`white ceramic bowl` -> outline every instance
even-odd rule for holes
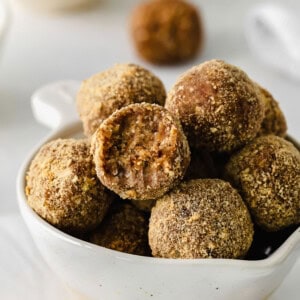
[[[39,121],[55,129],[48,137],[37,146],[27,158],[19,172],[17,182],[17,191],[20,210],[38,248],[46,261],[55,273],[77,293],[85,296],[89,299],[120,299],[124,300],[147,299],[179,300],[184,299],[194,300],[205,299],[231,299],[249,299],[254,300],[264,299],[278,287],[299,256],[300,240],[300,227],[267,259],[253,261],[229,259],[168,259],[144,257],[122,253],[91,244],[66,234],[50,225],[42,219],[28,206],[24,190],[26,172],[33,157],[36,152],[44,142],[60,137],[65,138],[81,135],[81,125],[76,115],[74,102],[74,98],[78,88],[78,82],[70,81],[56,83],[40,89],[33,96],[32,101],[34,114]]]

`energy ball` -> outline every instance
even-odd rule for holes
[[[166,94],[163,83],[153,74],[149,71],[137,65],[131,64],[117,64],[109,69],[97,74],[86,80],[82,83],[77,96],[77,109],[83,124],[84,132],[87,137],[92,135],[103,121],[114,112],[119,109],[130,104],[146,102],[151,103],[155,103],[163,106],[165,102]]]
[[[251,143],[246,146],[239,152],[232,156],[226,167],[226,177],[239,189],[241,194],[257,224],[267,231],[276,231],[294,224],[300,223],[300,153],[291,143],[279,137],[270,135],[260,137],[256,139]]]
[[[258,135],[266,135],[271,134],[283,137],[286,135],[287,130],[287,126],[284,114],[280,108],[278,103],[268,91],[262,87],[258,86],[259,90],[260,90],[261,96],[265,106],[265,116],[262,122],[260,131],[259,131]]]
[[[156,257],[173,258],[240,258],[244,257],[251,245],[253,236],[253,225],[247,208],[237,191],[228,183],[219,179],[198,179],[184,182],[167,194],[157,200],[155,207],[152,209],[149,227],[149,244],[152,251],[152,255]]]
[[[178,120],[171,115],[167,110],[160,106],[153,104],[143,103],[129,105],[117,111],[104,121],[92,137],[92,149],[98,177],[104,185],[124,199],[141,200],[155,199],[161,196],[176,185],[181,181],[190,162],[190,152],[188,143]]]
[[[93,229],[100,224],[106,213],[111,203],[112,196],[99,181],[97,177],[89,144],[86,140],[64,139],[58,139],[45,144],[41,148],[32,161],[26,179],[26,192],[28,203],[32,209],[44,219],[56,227],[70,233],[81,233]]]
[[[221,60],[211,60],[192,68],[182,75],[170,91],[167,97],[165,107],[172,113],[179,118],[189,142],[192,147],[207,149],[208,151],[229,152],[241,147],[253,139],[257,134],[260,128],[264,115],[264,104],[261,98],[256,84],[250,80],[248,76],[240,69]]]
[[[151,63],[158,64],[172,64],[182,62],[193,58],[198,52],[203,43],[203,32],[201,20],[198,10],[188,2],[179,0],[158,0],[153,1],[148,1],[137,6],[133,12],[131,18],[131,32],[135,48],[140,56]]]
[[[99,227],[90,234],[89,241],[95,244],[115,250],[132,254],[141,255],[145,256],[150,255],[150,251],[148,243],[148,221],[144,214],[130,204],[121,203],[119,204],[114,204],[112,208]]]

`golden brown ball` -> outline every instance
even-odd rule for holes
[[[203,28],[199,12],[196,7],[188,2],[180,0],[158,0],[154,1],[148,1],[138,5],[131,15],[131,32],[135,48],[140,56],[151,63],[158,64],[172,64],[182,62],[193,58],[198,52],[203,43]]]
[[[271,134],[283,137],[286,135],[287,129],[287,125],[285,117],[282,111],[279,106],[278,102],[274,99],[270,92],[264,88],[260,86],[258,86],[265,108],[265,116],[262,122],[260,131],[259,131],[258,135],[267,135]]]
[[[149,226],[149,243],[153,256],[169,258],[241,258],[246,254],[252,242],[253,236],[253,225],[247,208],[237,191],[231,187],[230,183],[217,179],[198,179],[184,182],[167,194],[157,200],[156,204],[152,210]]]
[[[86,140],[64,139],[59,139],[47,143],[40,149],[32,161],[26,179],[26,192],[28,203],[40,216],[53,225],[65,231],[72,233],[78,233],[85,232],[94,228],[100,224],[106,213],[112,200],[112,196],[99,181],[96,174],[95,168],[90,150],[90,145]]]
[[[114,203],[108,214],[100,226],[89,235],[89,241],[95,244],[118,251],[139,255],[150,255],[150,251],[148,243],[148,220],[144,214],[132,205],[125,203]]]
[[[256,223],[266,230],[271,231],[276,231],[284,228],[290,225],[300,223],[300,153],[291,143],[277,136],[270,135],[259,137],[245,147],[239,152],[232,156],[226,167],[226,176],[239,190],[250,211],[253,216]]]
[[[220,60],[211,60],[192,68],[182,75],[173,87],[168,94],[165,106],[168,110],[180,119],[185,133],[191,146],[206,149],[210,151],[229,152],[241,147],[253,139],[257,134],[260,128],[264,115],[264,105],[261,98],[259,97],[257,85],[249,79],[246,73],[237,67]]]
[[[117,64],[112,67],[100,73],[94,75],[88,79],[82,82],[80,89],[77,96],[77,109],[83,124],[84,132],[88,137],[92,135],[103,121],[115,111],[123,107],[133,103],[143,103],[141,102],[155,103],[163,106],[165,102],[166,94],[164,86],[160,79],[151,72],[146,69],[134,64]]]

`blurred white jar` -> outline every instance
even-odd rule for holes
[[[60,11],[74,9],[78,9],[86,7],[96,3],[97,2],[99,2],[99,0],[16,0],[21,4],[25,4],[23,5],[29,6],[35,9],[43,10],[48,11]]]
[[[8,12],[7,1],[4,0],[0,0],[0,51],[1,53],[4,42],[5,35],[8,27]]]

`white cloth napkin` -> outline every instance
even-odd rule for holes
[[[300,21],[297,17],[297,11],[290,10],[286,7],[268,2],[256,5],[248,14],[245,25],[245,36],[250,48],[256,57],[263,63],[276,70],[297,80],[300,80]]]
[[[16,214],[0,216],[0,299],[12,300],[27,299],[33,300],[44,299],[42,300],[65,299],[71,299],[69,293],[66,288],[53,273],[42,259],[20,215]]]

